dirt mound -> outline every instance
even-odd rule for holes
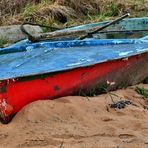
[[[51,101],[38,101],[31,104],[22,109],[14,118],[10,124],[6,125],[0,125],[0,145],[3,147],[33,147],[37,148],[42,146],[45,147],[55,148],[60,147],[66,148],[71,147],[77,148],[88,147],[116,147],[120,146],[127,147],[148,147],[148,141],[147,139],[148,135],[148,117],[148,110],[143,108],[148,106],[148,102],[135,92],[134,88],[131,87],[125,90],[119,90],[110,94],[106,94],[91,98],[81,97],[77,96],[73,97],[66,97]],[[113,109],[109,107],[109,104],[123,99],[133,103],[128,105],[123,109]],[[142,85],[140,87],[148,88],[148,84]]]

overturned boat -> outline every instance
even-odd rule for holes
[[[90,38],[80,39],[75,37],[71,38],[49,39],[44,41],[32,42],[27,39],[5,48],[0,48],[0,116],[2,120],[8,122],[11,118],[14,115],[23,107],[29,103],[37,100],[54,99],[65,96],[72,95],[90,95],[94,90],[97,91],[119,88],[129,85],[133,85],[142,81],[148,77],[148,17],[143,18],[137,18],[125,19],[115,25],[108,27],[108,30],[104,30],[100,32],[95,32]],[[94,23],[75,27],[57,31],[58,33],[74,30],[88,29],[97,26],[103,26],[109,23],[107,22],[103,22],[101,23]]]

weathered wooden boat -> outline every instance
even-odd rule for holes
[[[105,87],[112,89],[126,85],[130,85],[135,84],[145,79],[148,75],[148,33],[143,30],[148,30],[148,17],[143,18],[138,18],[126,19],[114,26],[110,26],[108,31],[100,32],[93,35],[93,37],[82,40],[76,39],[75,40],[69,39],[50,41],[50,40],[33,43],[27,40],[24,40],[5,48],[0,48],[0,115],[2,120],[7,121],[23,107],[27,104],[37,100],[52,99],[70,95],[89,94],[94,90],[100,90]],[[75,30],[91,28],[93,26],[102,26],[108,22],[103,22],[101,23],[96,23],[70,28],[68,30]],[[114,82],[114,85],[110,86],[110,82]]]

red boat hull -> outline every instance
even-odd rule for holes
[[[9,80],[1,81],[0,86],[0,112],[2,120],[9,120],[10,116],[15,114],[23,107],[29,103],[39,100],[52,99],[56,98],[70,95],[89,94],[94,88],[99,90],[107,84],[107,82],[116,82],[113,86],[108,87],[108,89],[114,89],[118,87],[122,87],[126,85],[132,85],[137,83],[145,79],[148,75],[148,53],[130,57],[126,59],[123,59],[105,62],[87,67],[74,69],[72,70],[55,73],[50,73],[45,75],[33,76],[24,78],[20,78],[13,80]]]

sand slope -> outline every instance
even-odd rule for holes
[[[143,108],[143,106],[148,106],[148,100],[147,102],[140,98],[140,96],[134,91],[133,87],[129,87],[128,89],[124,90],[119,90],[113,93],[119,96],[111,95],[114,101],[118,100],[123,99],[129,100],[136,105],[129,105],[124,109],[118,110],[112,109],[107,105],[113,102],[109,94],[106,94],[91,98],[81,97],[77,96],[73,97],[65,97],[57,100],[49,101],[38,101],[31,104],[22,109],[13,119],[12,122],[7,125],[0,124],[0,148],[14,148],[12,147],[21,148],[29,147],[34,148],[38,148],[42,147],[49,148],[85,148],[108,147],[114,148],[121,147],[137,147],[148,148],[148,110]],[[142,84],[140,85],[148,89],[148,84]]]

